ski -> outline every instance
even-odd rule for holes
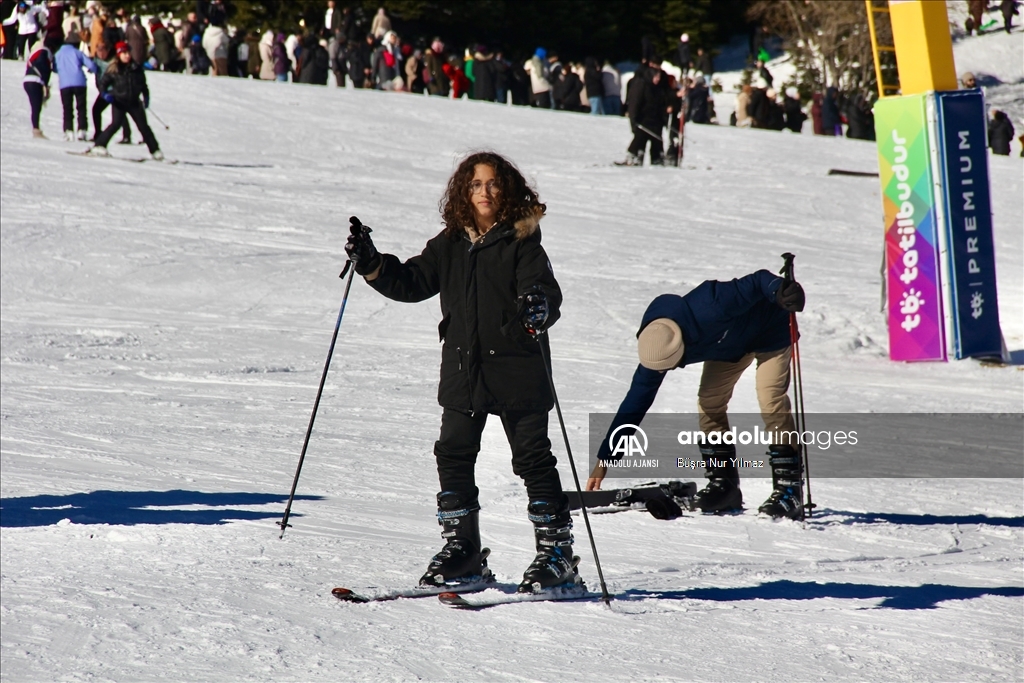
[[[491,589],[475,595],[464,596],[454,592],[442,592],[438,597],[441,604],[456,609],[475,611],[501,605],[534,602],[575,601],[597,601],[602,599],[601,594],[588,591],[581,581],[574,586],[553,588],[534,593],[506,593]]]
[[[483,575],[471,577],[467,580],[454,583],[448,583],[436,586],[417,586],[408,588],[394,589],[376,593],[360,592],[344,587],[337,587],[332,590],[332,595],[340,600],[347,602],[362,603],[392,601],[397,599],[431,597],[444,593],[462,593],[480,591],[495,585],[495,579],[490,569],[485,567]],[[489,549],[484,548],[482,552],[484,560],[490,554]]]
[[[597,513],[611,513],[635,509],[644,510],[648,501],[656,499],[671,498],[681,505],[697,493],[696,482],[672,480],[666,484],[658,484],[651,482],[629,488],[588,491],[583,492],[582,497],[583,504],[589,509],[594,508]],[[580,509],[580,495],[574,490],[564,492],[569,501],[570,510]]]
[[[443,585],[434,587],[423,587],[417,586],[409,588],[387,590],[379,593],[361,592],[343,587],[335,587],[331,592],[334,597],[344,602],[357,603],[383,602],[404,599],[412,599],[435,596],[443,594],[456,594],[477,592],[485,590],[496,585],[491,574],[486,579],[460,584]]]
[[[149,162],[166,164],[171,165],[179,164],[179,161],[165,158],[161,160],[149,158],[141,158],[119,157],[111,155],[103,156],[90,154],[86,151],[79,152],[67,149],[66,153],[72,155],[100,159],[108,159],[133,163],[145,163]]]

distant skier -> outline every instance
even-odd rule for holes
[[[626,160],[616,163],[623,166],[642,166],[646,146],[650,144],[650,165],[663,165],[663,142],[661,132],[667,121],[671,108],[666,91],[662,84],[663,74],[656,59],[650,62],[650,66],[641,66],[632,78],[640,80],[630,84],[627,99],[629,118],[634,136],[628,148]]]
[[[157,141],[147,121],[145,110],[149,104],[149,92],[143,67],[132,59],[130,48],[124,41],[115,44],[116,58],[110,63],[99,84],[100,96],[112,105],[113,114],[111,124],[96,136],[95,146],[88,150],[89,154],[97,156],[109,156],[106,147],[115,132],[124,125],[126,116],[131,116],[140,132],[153,159],[160,161],[164,158]]]
[[[667,371],[698,363],[704,363],[698,396],[700,430],[705,433],[729,431],[727,408],[735,385],[746,368],[756,360],[756,390],[767,432],[787,432],[795,430],[788,394],[791,352],[789,313],[804,309],[805,295],[799,283],[781,278],[764,269],[751,274],[728,282],[706,281],[685,295],[664,294],[654,299],[645,311],[637,336],[640,363],[597,456],[599,460],[610,460],[608,440],[614,430],[625,424],[639,425],[653,403]],[[695,496],[694,506],[705,512],[723,512],[743,507],[734,445],[701,445],[700,450],[709,484]],[[798,452],[789,444],[774,444],[768,447],[775,489],[759,511],[772,517],[800,518],[802,503],[802,463]],[[607,470],[598,463],[587,482],[587,490],[599,489]]]
[[[30,102],[30,115],[33,137],[46,139],[40,127],[40,114],[43,105],[50,96],[49,81],[54,68],[53,54],[41,40],[27,50],[26,69],[22,84]]]
[[[443,408],[440,435],[434,447],[440,485],[436,503],[445,546],[433,558],[419,583],[425,587],[475,581],[489,574],[479,532],[479,504],[474,469],[488,415],[498,415],[512,449],[512,470],[524,480],[529,497],[528,513],[535,530],[537,557],[526,571],[519,589],[522,593],[576,582],[577,576],[572,550],[571,520],[547,434],[548,414],[554,404],[538,344],[547,342],[546,335],[538,335],[557,321],[562,295],[541,242],[539,223],[546,208],[515,166],[500,155],[483,151],[464,158],[450,179],[440,206],[445,229],[429,241],[421,254],[402,263],[395,255],[379,254],[369,236],[355,227],[345,247],[357,271],[378,292],[396,301],[419,302],[439,294],[443,319],[438,327],[442,346],[438,400]]]
[[[88,113],[86,107],[86,83],[83,68],[95,73],[97,68],[94,62],[79,50],[80,35],[72,29],[67,35],[65,44],[59,48],[54,56],[55,69],[58,74],[63,111],[64,140],[69,141],[75,140],[74,123],[74,107],[77,103],[78,113],[78,140],[85,140],[88,133]]]

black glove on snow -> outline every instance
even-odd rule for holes
[[[369,227],[362,225],[358,218],[351,217],[351,233],[346,243],[345,250],[354,267],[356,273],[362,276],[370,275],[378,269],[382,262],[382,257],[376,249],[369,235],[371,231]]]
[[[805,294],[803,289],[800,284],[792,280],[785,280],[776,293],[776,303],[783,309],[788,312],[800,312],[804,310],[805,304]]]
[[[549,303],[546,295],[538,286],[520,296],[520,309],[524,328],[528,333],[533,335],[543,332],[546,328],[549,315]]]

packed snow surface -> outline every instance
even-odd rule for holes
[[[873,143],[691,125],[683,168],[616,169],[630,137],[625,121],[406,95],[151,73],[152,107],[171,127],[153,126],[172,165],[73,157],[59,138],[60,103],[52,101],[42,115],[49,142],[31,139],[20,63],[0,64],[2,435],[1,653],[3,681],[293,681],[1020,680],[1024,674],[1022,480],[822,479],[812,482],[819,513],[805,523],[759,519],[754,510],[770,491],[768,479],[744,481],[745,514],[660,521],[636,511],[591,519],[613,603],[516,604],[474,613],[450,611],[431,599],[362,605],[341,604],[330,589],[401,587],[414,582],[441,544],[434,516],[438,305],[391,303],[357,280],[352,288],[287,535],[279,541],[278,528],[342,296],[343,243],[350,214],[366,222],[381,250],[411,257],[440,229],[436,204],[454,164],[468,149],[491,148],[511,157],[535,184],[548,207],[543,240],[565,295],[562,318],[551,332],[555,378],[579,469],[586,470],[587,413],[616,409],[635,367],[635,330],[650,298],[780,265],[780,253],[792,251],[809,300],[801,319],[805,401],[810,412],[1022,412],[1024,372],[974,363],[896,364],[887,359],[885,319],[879,312],[882,225],[877,179],[827,176],[828,169],[878,170]],[[499,581],[514,585],[534,554],[523,486],[513,474],[501,426],[491,421],[478,463],[483,536]],[[1024,347],[1024,239],[1021,159],[991,158],[1002,326],[1011,351]],[[654,410],[693,411],[700,370],[692,367],[668,377]],[[577,518],[576,546],[589,587],[599,584],[582,522]],[[734,410],[756,412],[752,371],[735,389]],[[553,414],[551,432],[566,488],[573,482]],[[143,148],[114,145],[113,156],[143,158]]]

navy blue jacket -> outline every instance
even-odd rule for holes
[[[784,280],[766,270],[760,270],[752,274],[727,282],[708,280],[685,295],[663,294],[654,299],[645,311],[637,336],[656,318],[670,318],[680,326],[684,341],[684,353],[677,368],[709,360],[736,362],[748,353],[774,351],[790,345],[789,314],[775,303],[775,295]],[[654,401],[667,371],[655,371],[638,364],[629,390],[619,408],[599,451],[599,459],[608,459],[607,436],[621,424],[639,424]]]

